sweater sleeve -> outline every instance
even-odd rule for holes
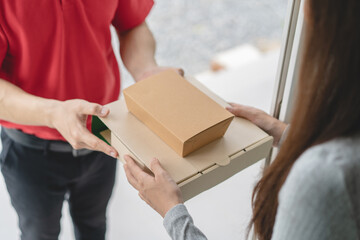
[[[192,218],[189,214],[184,204],[179,204],[175,206],[170,210],[169,210],[165,216],[163,224],[168,233],[173,240],[207,240],[206,236],[195,226]]]
[[[344,173],[340,168],[336,166],[336,160],[332,156],[321,151],[313,151],[310,149],[300,157],[294,165],[290,173],[279,194],[279,203],[272,238],[274,240],[285,240],[289,239],[296,240],[329,240],[358,239],[356,228],[356,222],[350,196],[346,188],[346,183]]]

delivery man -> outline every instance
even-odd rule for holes
[[[76,239],[104,239],[106,230],[106,209],[114,184],[117,152],[113,147],[109,146],[90,133],[91,115],[106,117],[110,111],[101,105],[117,100],[120,92],[120,79],[118,65],[111,46],[110,24],[116,28],[121,44],[120,51],[123,62],[136,81],[162,70],[154,60],[155,42],[144,20],[153,6],[153,0],[52,0],[33,0],[29,1],[15,0],[0,0],[0,123],[2,127],[1,136],[3,147],[0,158],[2,171],[12,203],[18,215],[22,240],[57,239],[59,234],[61,213],[64,197],[68,199],[74,226]]]

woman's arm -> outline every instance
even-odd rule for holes
[[[178,204],[166,213],[163,224],[168,233],[173,240],[207,240],[206,236],[195,226],[192,218],[183,204]]]
[[[139,191],[139,196],[164,218],[164,225],[167,231],[173,240],[203,240],[207,239],[203,233],[195,226],[193,221],[186,208],[183,204],[182,196],[179,188],[169,175],[161,166],[157,159],[153,159],[151,163],[151,171],[155,174],[152,176],[142,170],[130,156],[125,156],[126,163],[124,167],[127,178],[130,184]]]

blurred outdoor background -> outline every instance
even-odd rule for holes
[[[187,75],[194,76],[205,85],[226,100],[255,106],[269,112],[272,98],[273,90],[285,20],[288,1],[284,0],[195,0],[191,1],[181,0],[156,0],[155,6],[149,16],[147,21],[157,41],[157,60],[160,65],[182,67]],[[261,174],[262,160],[212,189],[190,200],[186,204],[196,223],[207,235],[209,239],[244,239],[251,212],[250,198],[254,184]],[[116,240],[169,239],[162,225],[162,218],[137,197],[137,192],[130,187],[126,180],[121,164],[119,163],[117,181],[108,211],[109,227],[107,239]],[[0,240],[12,240],[19,239],[16,214],[11,206],[5,185],[0,176]],[[68,207],[65,202],[63,211],[61,240],[68,240],[73,239],[71,220],[68,213]],[[123,88],[134,83],[122,66],[121,70]],[[113,37],[114,51],[117,52],[119,45],[117,39]]]
[[[207,69],[212,58],[220,52],[248,43],[259,47],[266,42],[280,43],[287,1],[283,0],[197,0],[190,1],[176,0],[169,1],[164,0],[158,1],[148,20],[149,26],[154,32],[158,45],[157,56],[160,64],[166,65],[183,66],[189,74],[196,74]]]

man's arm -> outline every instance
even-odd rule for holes
[[[156,62],[155,57],[155,51],[156,45],[155,40],[153,36],[146,23],[146,21],[138,26],[130,30],[123,32],[117,31],[120,42],[120,54],[122,59],[125,66],[133,77],[136,82],[142,79],[167,69],[170,69],[167,67],[159,67]],[[175,68],[172,69],[179,72],[179,74],[183,75],[183,70]]]
[[[102,117],[106,117],[109,113],[109,109],[107,109],[98,104],[92,103],[82,100],[77,99],[64,102],[50,99],[41,98],[27,93],[18,87],[5,80],[0,79],[0,119],[20,124],[29,125],[45,126],[57,129],[62,135],[75,149],[86,148],[103,152],[114,157],[118,156],[116,150],[105,143],[89,132],[86,128],[86,120],[88,115],[94,115]]]
[[[56,104],[56,101],[33,96],[25,92],[21,89],[7,81],[0,79],[0,119],[20,124],[28,125],[49,126],[51,125],[51,121],[49,117],[50,113],[53,109]]]

